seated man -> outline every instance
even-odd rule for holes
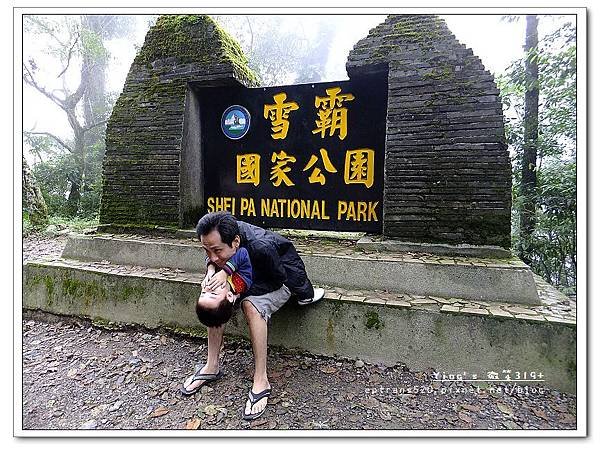
[[[267,343],[267,328],[270,317],[294,295],[299,305],[308,305],[321,299],[325,293],[322,288],[313,288],[306,274],[304,264],[290,241],[275,233],[237,220],[227,212],[216,212],[205,215],[197,224],[197,233],[210,262],[214,263],[218,268],[223,268],[240,247],[246,248],[250,258],[252,267],[252,286],[240,296],[240,304],[248,323],[254,356],[254,373],[253,382],[244,411],[243,418],[249,420],[257,418],[264,413],[271,390],[266,371]],[[186,380],[183,390],[192,391],[216,377],[220,377],[219,354],[222,342],[225,322],[230,318],[225,315],[208,328],[208,356],[206,365],[199,370],[197,375],[206,375],[207,379]],[[201,298],[197,303],[203,307],[209,301],[207,297]],[[223,322],[218,324],[224,318]]]

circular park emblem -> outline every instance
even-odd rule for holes
[[[221,127],[223,132],[228,138],[236,140],[241,138],[249,131],[251,116],[247,109],[239,105],[233,105],[226,109],[222,116],[221,123]]]

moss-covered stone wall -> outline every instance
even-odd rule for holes
[[[510,246],[511,167],[504,135],[502,108],[498,90],[492,77],[477,57],[454,37],[441,18],[428,15],[393,15],[372,30],[367,37],[358,42],[350,53],[347,62],[347,72],[351,78],[382,71],[388,71],[388,99],[384,201],[384,235],[412,242],[436,242]]]
[[[160,17],[147,33],[146,38],[129,71],[123,91],[117,101],[107,126],[106,141],[106,153],[103,163],[103,190],[99,221],[104,224],[152,226],[182,226],[183,218],[191,216],[188,211],[198,207],[182,204],[181,200],[189,186],[181,184],[181,169],[182,153],[185,149],[184,134],[186,99],[190,83],[210,83],[215,85],[236,84],[255,86],[258,80],[247,66],[247,60],[238,44],[208,16],[188,15],[168,15]]]

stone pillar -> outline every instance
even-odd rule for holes
[[[106,153],[103,163],[103,189],[100,213],[100,224],[181,227],[195,225],[203,206],[202,154],[197,93],[193,86],[256,85],[257,79],[247,66],[247,61],[238,44],[208,16],[186,15],[162,15],[149,31],[143,45],[130,68],[123,91],[116,103],[107,126],[106,137]]]
[[[454,37],[442,19],[428,15],[391,15],[354,46],[348,57],[347,70],[350,79],[372,73],[388,72],[388,103],[385,154],[383,234],[398,240],[412,242],[462,243],[510,247],[511,179],[511,166],[504,135],[502,108],[499,92],[492,77],[477,57]]]

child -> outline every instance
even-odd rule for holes
[[[252,282],[252,266],[248,252],[245,247],[238,247],[235,253],[220,270],[215,263],[211,262],[207,255],[206,257],[207,273],[202,283],[203,288],[213,290],[229,281],[235,293],[240,294],[250,289]]]
[[[202,292],[196,304],[196,313],[201,323],[210,328],[219,327],[225,324],[232,316],[234,304],[240,297],[240,295],[248,290],[252,284],[252,267],[247,249],[239,247],[236,252],[226,263],[223,269],[217,271],[216,265],[207,258],[207,274],[202,283]],[[199,385],[192,389],[185,388],[198,380],[205,380],[204,384],[220,379],[223,374],[220,370],[217,374],[201,373],[202,368],[198,366],[194,375],[189,378],[179,390],[183,395],[190,396],[197,392],[202,385]]]
[[[240,246],[235,253],[226,263],[223,268],[218,270],[217,266],[207,258],[207,273],[202,283],[202,292],[196,307],[196,312],[200,321],[208,327],[219,327],[229,320],[232,314],[234,302],[239,299],[241,294],[247,291],[252,286],[252,265],[247,250]]]

